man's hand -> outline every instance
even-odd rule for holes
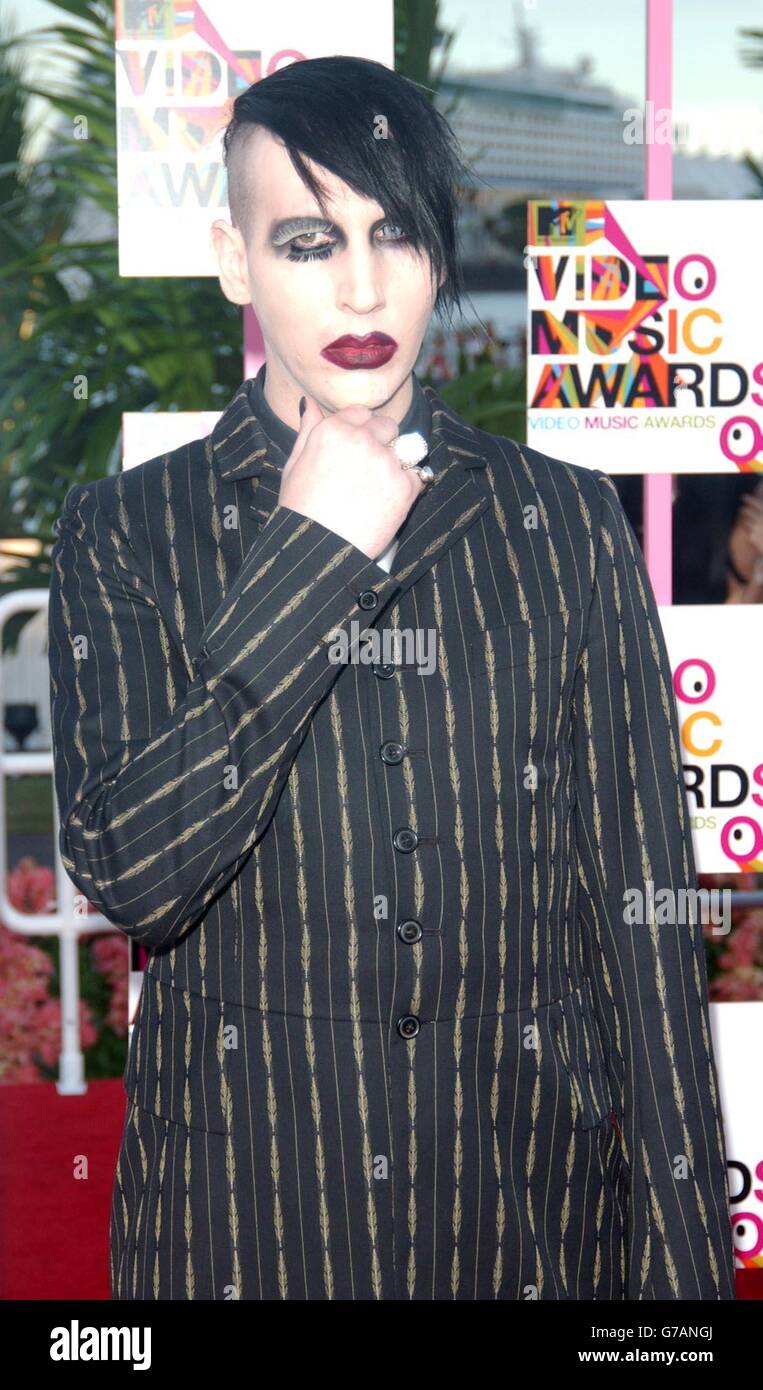
[[[346,539],[373,560],[385,552],[425,485],[415,469],[403,470],[393,449],[387,446],[399,435],[397,422],[362,406],[350,406],[325,417],[318,403],[308,396],[299,432],[282,474],[278,503],[315,520]]]

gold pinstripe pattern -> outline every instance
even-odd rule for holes
[[[256,421],[244,383],[210,436],[119,476],[69,490],[52,559],[50,638],[52,716],[62,859],[81,891],[151,953],[125,1074],[128,1105],[114,1185],[109,1262],[114,1297],[289,1299],[733,1298],[722,1122],[708,1019],[701,925],[626,927],[621,894],[647,879],[676,889],[695,881],[669,667],[645,565],[611,480],[471,428],[428,389],[435,479],[410,512],[389,574],[328,529],[277,504],[283,458]],[[431,673],[327,661],[327,645],[353,622],[437,633],[437,660]],[[397,852],[393,831],[406,826],[419,836],[412,853]],[[384,763],[379,750],[391,738],[403,746],[402,762]],[[419,1033],[404,1039],[395,1024],[407,1012],[419,1018]],[[411,917],[422,932],[406,941],[396,926]],[[371,589],[378,599],[371,612],[358,599]]]
[[[671,717],[671,711],[661,655],[649,609],[647,596],[638,566],[635,573],[639,596],[644,612],[659,688],[661,702],[667,733],[671,764],[675,778],[675,798],[676,816],[681,829],[682,870],[684,878],[689,881],[691,877],[688,855],[689,834],[685,816],[685,803],[680,791],[681,768]],[[723,1153],[723,1138],[719,1121],[720,1110],[714,1071],[711,1061],[711,1042],[705,1014],[700,1006],[699,1013],[710,1094],[715,1118],[715,1142],[719,1152]],[[697,1198],[708,1235],[709,1247],[708,1256],[717,1274],[717,1265],[710,1237],[701,1190],[697,1189]],[[693,961],[693,980],[699,1007],[705,993],[696,956]],[[674,1048],[671,1041],[670,1048],[674,1064],[673,1073],[674,1085],[683,1106],[683,1096],[680,1088]],[[635,563],[632,535],[626,534],[631,561]],[[684,1133],[688,1152],[692,1149],[691,1138],[686,1128],[684,1115]],[[696,921],[692,916],[693,900],[688,898],[691,928],[696,928]],[[669,1016],[667,1012],[663,1023],[669,1031]],[[606,486],[613,487],[606,479]]]
[[[676,1109],[680,1116],[682,1137],[693,1174],[695,1162],[692,1140],[686,1121],[685,1099],[678,1069],[678,1062],[670,1021],[670,1012],[664,964],[661,957],[659,933],[653,912],[649,922],[655,969],[655,979],[662,1009],[662,1026],[665,1049],[670,1061],[670,1074]],[[617,577],[615,572],[615,599],[619,638],[618,649],[623,673],[624,705],[628,737],[628,766],[632,782],[635,823],[638,835],[645,881],[653,880],[653,870],[647,846],[646,824],[639,788],[639,776],[631,723],[632,706],[625,666],[625,644],[622,626],[621,599]],[[657,1194],[653,1191],[651,1195],[653,1213],[662,1235],[669,1278],[673,1289],[678,1290],[677,1271],[668,1240],[665,1220]],[[637,571],[638,590],[656,669],[664,711],[668,705],[659,663],[659,654],[648,612],[645,590]],[[708,1237],[708,1260],[713,1278],[719,1284],[719,1272],[711,1242]],[[708,1235],[707,1217],[701,1192],[694,1177],[698,1207],[703,1225]],[[608,528],[602,527],[602,540],[610,556],[614,559],[614,543]],[[673,734],[669,729],[669,743],[673,768],[679,769]],[[682,838],[683,874],[688,878],[687,839]],[[677,795],[678,815],[683,826],[683,813],[680,795]],[[703,1027],[703,1038],[708,1033]]]
[[[681,875],[690,882],[689,841],[686,829],[674,727],[675,716],[668,704],[664,674],[665,664],[655,633],[655,609],[644,580],[643,563],[636,551],[630,531],[618,520],[613,528],[602,519],[600,541],[611,563],[613,604],[617,633],[617,658],[622,678],[622,709],[627,738],[627,761],[640,866],[645,879],[653,878],[654,869],[648,847],[648,825],[639,788],[644,779],[643,761],[637,757],[633,734],[634,705],[628,678],[628,649],[624,628],[625,617],[614,532],[631,559],[629,602],[642,610],[639,624],[644,630],[643,656],[654,664],[656,690],[663,713],[666,742],[675,779],[674,788],[677,824],[681,832],[676,838],[676,851],[681,855]],[[671,1021],[674,1011],[671,1006],[659,929],[653,917],[648,924],[655,991],[660,1004],[659,1018],[669,1078],[683,1143],[693,1174],[695,1158],[692,1141],[685,1124],[685,1103]],[[661,1256],[670,1297],[680,1297],[680,1280],[658,1185],[654,1179],[648,1146],[642,1133],[638,1141],[651,1220],[659,1233]],[[599,786],[599,772],[593,728],[594,684],[587,656],[582,663],[585,677],[583,710],[587,732],[587,762],[596,838],[601,845],[602,827]],[[697,988],[697,1011],[709,1080],[708,1096],[715,1098],[716,1093],[706,1020],[701,1002],[707,986]],[[654,1258],[652,1229],[645,1231],[638,1294],[643,1296]],[[708,1237],[707,1268],[714,1287],[721,1290],[716,1244]],[[619,503],[610,480],[602,478],[605,508],[612,520],[619,515]],[[718,1158],[724,1156],[715,1099],[711,1101]],[[695,1193],[701,1227],[708,1235],[707,1214],[701,1191]],[[596,866],[606,891],[608,866],[600,852]],[[696,989],[701,976],[695,949],[692,958],[692,979]],[[651,778],[646,784],[657,790],[660,784]],[[594,894],[584,879],[584,885],[592,898]],[[607,977],[608,989],[612,990],[611,978]]]
[[[416,1285],[416,1244],[417,1210],[416,1198],[418,1153],[416,1125],[417,1101],[415,1055],[409,1052],[407,1085],[408,1133],[407,1156],[408,1182],[408,1233],[409,1241],[407,1261],[406,1287],[408,1298],[414,1298]],[[421,978],[423,953],[420,942],[416,942],[411,949],[413,960],[414,980],[409,1003],[409,1012],[416,1016],[421,1010]],[[419,827],[416,812],[415,778],[410,760],[403,762],[403,776],[407,802],[407,824],[418,833]],[[400,738],[404,746],[409,746],[412,734],[405,690],[401,682],[396,690]],[[425,912],[425,886],[421,865],[416,861],[413,865],[413,909],[415,918],[420,920]],[[399,610],[396,605],[390,612],[390,623],[393,628],[399,624]]]
[[[273,1068],[273,1048],[270,1028],[267,983],[267,970],[268,958],[267,935],[263,925],[262,902],[262,874],[259,851],[255,850],[258,909],[261,926],[259,935],[260,993],[260,1006],[262,1022],[262,1048],[266,1071],[267,1101],[267,1112],[270,1136],[269,1157],[272,1188],[272,1219],[277,1248],[277,1278],[279,1295],[283,1299],[288,1298],[288,1274],[284,1251],[284,1224],[281,1194],[279,1146],[278,1137],[278,1113],[277,1090]]]
[[[469,883],[464,856],[464,831],[461,812],[460,775],[454,747],[455,729],[454,701],[449,672],[447,649],[443,636],[443,614],[440,594],[436,579],[434,583],[434,609],[439,637],[438,648],[438,660],[442,673],[448,749],[448,771],[455,808],[454,840],[459,859],[458,950],[460,969],[452,1043],[454,1058],[453,1089],[454,1135],[453,1158],[454,1185],[452,1215],[453,1247],[451,1270],[451,1291],[453,1298],[457,1295],[461,1277],[461,1264],[459,1244],[462,1217],[461,1200],[462,1151],[461,1124],[463,1116],[463,1094],[461,1070],[462,1040],[462,1020],[466,1005],[466,967],[468,956],[468,945],[466,933],[466,917],[469,899]]]
[[[301,951],[303,974],[305,1031],[305,1046],[310,1075],[310,1096],[315,1135],[315,1167],[319,1193],[320,1228],[323,1247],[324,1283],[327,1298],[332,1298],[334,1286],[330,1244],[330,1224],[326,1188],[325,1152],[322,1130],[320,1096],[317,1076],[315,1039],[311,1021],[312,1013],[312,998],[310,984],[310,966],[311,946],[308,899],[304,862],[304,838],[299,807],[299,785],[296,766],[291,778],[293,805],[292,821],[298,868],[297,895],[302,931]]]
[[[533,966],[532,989],[532,1002],[534,1007],[539,999],[537,968],[539,954],[539,923],[538,919],[539,887],[537,856],[538,850],[538,830],[534,791],[531,797],[529,843],[532,859],[531,891],[533,907],[533,918],[530,942],[530,953]],[[539,1068],[534,1082],[530,1112],[532,1127],[526,1155],[525,1177],[528,1222],[534,1235],[536,1219],[533,1199],[532,1178],[535,1166],[537,1139],[537,1125],[540,1112],[541,1086],[541,1072]],[[487,473],[496,511],[496,518],[502,534],[509,567],[516,581],[522,617],[526,622],[529,618],[529,606],[520,580],[517,559],[508,539],[506,517],[497,495],[492,472],[489,468]],[[537,653],[532,625],[529,631],[529,644],[530,710],[526,764],[533,765],[532,744],[537,732],[538,715],[536,686],[535,682]],[[544,1278],[542,1263],[536,1262],[535,1279],[540,1297]],[[523,467],[527,470],[527,464],[520,450]],[[548,531],[547,518],[544,523]]]
[[[492,784],[495,797],[495,840],[499,869],[498,900],[497,904],[499,914],[497,943],[498,975],[493,1075],[490,1094],[490,1110],[492,1125],[492,1151],[497,1181],[495,1215],[496,1245],[493,1272],[492,1289],[494,1298],[500,1290],[503,1271],[503,1241],[506,1223],[506,1207],[503,1186],[503,1165],[496,1125],[501,1087],[501,1059],[503,1051],[503,1015],[506,1003],[505,981],[506,949],[506,910],[508,899],[508,888],[505,870],[503,819],[501,802],[502,782],[499,749],[500,715],[496,687],[495,651],[492,637],[488,630],[486,638],[486,664],[489,686],[489,723],[491,743],[490,762]],[[479,595],[473,551],[467,537],[464,547],[465,564],[472,587],[473,606],[478,627],[481,633],[486,631],[485,614]]]
[[[154,1226],[154,1233],[155,1250],[152,1275],[152,1290],[154,1298],[158,1297],[160,1282],[159,1246],[162,1228],[162,1188],[166,1167],[166,1160],[167,1140],[165,1136],[162,1146],[159,1163],[159,1195]]]
[[[374,1296],[379,1299],[382,1293],[381,1270],[378,1249],[378,1234],[376,1204],[373,1188],[372,1157],[368,1128],[369,1108],[364,1062],[363,1036],[360,1026],[360,1003],[358,985],[358,969],[359,947],[354,885],[352,872],[353,848],[347,771],[342,742],[342,730],[334,694],[330,698],[331,724],[335,745],[340,811],[340,828],[343,856],[343,895],[348,924],[348,958],[350,985],[350,1014],[352,1025],[352,1043],[356,1068],[358,1113],[360,1118],[362,1142],[362,1168],[366,1191],[366,1216],[371,1258],[371,1277]]]

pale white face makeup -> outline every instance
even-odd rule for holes
[[[434,307],[437,289],[428,257],[413,250],[377,203],[361,197],[322,166],[311,169],[328,193],[328,220],[296,171],[283,145],[264,129],[255,129],[246,147],[246,170],[252,191],[246,241],[241,231],[222,219],[213,223],[212,234],[222,289],[231,302],[253,306],[263,334],[266,353],[266,397],[271,408],[291,427],[299,428],[298,398],[305,393],[315,398],[326,413],[359,403],[401,421],[411,402],[411,373]],[[375,333],[389,335],[398,345],[388,360],[370,368],[338,366],[321,355],[322,349],[347,334],[362,338]]]

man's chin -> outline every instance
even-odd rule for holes
[[[354,405],[362,405],[372,410],[381,409],[405,384],[410,371],[401,377],[399,368],[393,372],[382,368],[363,370],[348,370],[332,367],[330,375],[321,382],[320,394],[316,393],[323,409],[333,412]]]

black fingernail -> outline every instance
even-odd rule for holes
[[[299,412],[300,418],[303,416],[306,405],[306,398],[304,395],[300,397],[299,404]]]

